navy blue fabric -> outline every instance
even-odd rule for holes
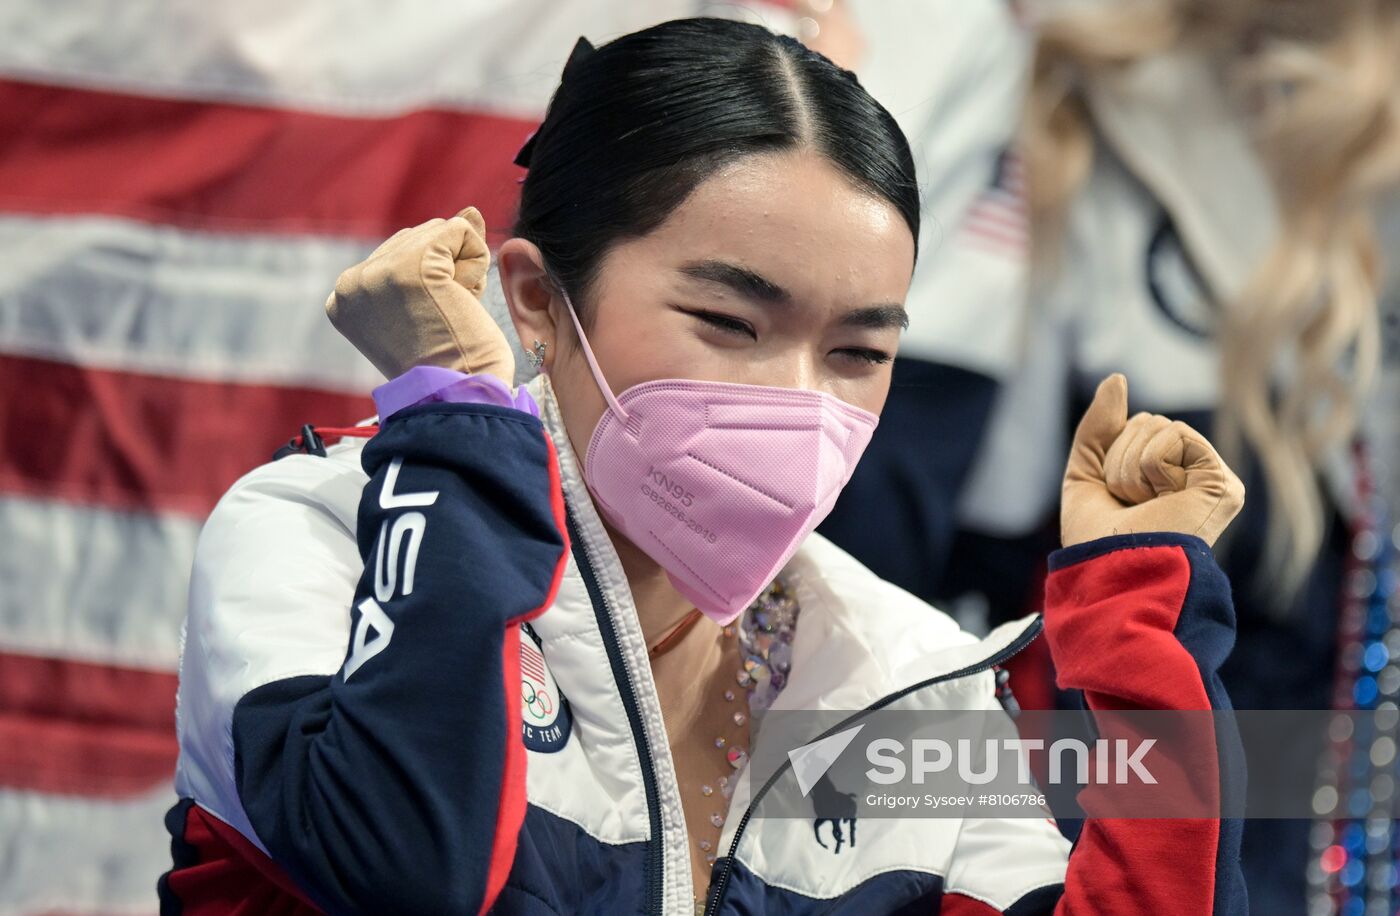
[[[1248,500],[1225,540],[1221,561],[1235,588],[1238,635],[1235,649],[1220,674],[1237,709],[1326,709],[1331,707],[1337,651],[1338,620],[1346,559],[1351,551],[1348,527],[1333,507],[1328,514],[1329,528],[1320,552],[1290,609],[1280,612],[1276,599],[1256,588],[1263,561],[1263,551],[1270,517],[1267,493],[1260,468],[1254,462],[1239,471],[1247,486]],[[1311,854],[1311,820],[1252,819],[1245,822],[1242,851],[1245,873],[1254,910],[1273,916],[1303,916],[1306,912],[1306,871]],[[1270,766],[1275,751],[1284,758],[1320,759],[1324,744],[1304,729],[1277,736],[1273,747],[1261,747],[1250,768],[1252,790],[1262,797],[1280,797],[1289,778],[1287,769]]]
[[[1202,552],[1225,584],[1224,597],[1228,606],[1230,596],[1228,583],[1215,565],[1209,546],[1200,537],[1172,532],[1148,532],[1112,536],[1100,538],[1057,550],[1050,554],[1047,563],[1049,571],[1053,572],[1121,549],[1166,546],[1179,546],[1187,549],[1194,572],[1196,559],[1190,554],[1193,549],[1198,557]],[[1233,641],[1233,610],[1230,614],[1231,636]],[[1224,654],[1230,653],[1228,645]]]
[[[169,883],[171,873],[183,869],[193,867],[199,863],[199,851],[185,840],[185,827],[189,810],[195,803],[193,799],[183,797],[165,814],[164,824],[171,838],[172,869],[159,877],[157,884],[157,895],[160,907],[160,916],[179,916],[183,911],[183,903],[171,890]]]
[[[1051,916],[1055,911],[1063,894],[1064,888],[1063,884],[1053,884],[1031,891],[1003,911],[1003,916]]]
[[[955,505],[979,446],[999,386],[992,378],[966,369],[900,356],[893,364],[891,389],[872,440],[831,512],[817,530],[883,578],[928,601],[936,600],[956,534]]]
[[[1206,693],[1214,710],[1230,711],[1233,707],[1219,672],[1234,646],[1236,625],[1230,582],[1216,562],[1208,547],[1201,543],[1182,545],[1191,568],[1191,579],[1174,634],[1196,661]],[[1244,822],[1240,817],[1222,818],[1217,851],[1214,914],[1249,914],[1248,896],[1240,858]],[[1246,788],[1244,749],[1238,732],[1228,716],[1218,716],[1216,722],[1216,740],[1221,778],[1221,801],[1224,811],[1243,811]]]
[[[291,677],[254,689],[238,703],[233,720],[237,787],[247,815],[271,855],[320,906],[333,913],[378,912],[477,913],[483,901],[502,784],[506,743],[521,738],[507,732],[506,704],[521,701],[504,686],[503,649],[507,622],[542,607],[565,544],[552,510],[548,446],[539,420],[517,410],[478,404],[434,404],[397,413],[366,446],[361,460],[370,478],[359,507],[358,543],[366,564],[352,607],[374,596],[374,547],[383,522],[416,511],[426,517],[411,595],[399,588],[381,607],[395,625],[388,645],[352,675]],[[432,506],[383,509],[379,503],[389,466],[395,457],[403,460],[394,493],[440,492]],[[361,615],[347,607],[354,628]]]
[[[647,912],[644,864],[650,843],[643,841],[624,844],[607,844],[592,837],[574,823],[531,804],[527,810],[514,864],[505,886],[490,912],[494,914],[594,914],[604,916]]]
[[[809,916],[814,913],[860,916],[907,916],[937,914],[942,907],[943,879],[939,875],[905,869],[885,872],[868,879],[837,898],[826,900],[810,897],[785,889],[767,885],[735,859],[718,916]]]

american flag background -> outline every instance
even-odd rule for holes
[[[581,33],[597,41],[698,10],[693,0],[632,4],[586,0],[425,0],[403,5],[350,0],[209,4],[175,0],[82,0],[58,5],[16,0],[0,7],[0,912],[154,913],[156,878],[171,862],[162,817],[175,800],[171,780],[177,749],[173,712],[182,622],[194,543],[205,515],[232,481],[272,456],[306,421],[344,426],[373,413],[367,392],[382,379],[326,322],[321,307],[337,276],[397,229],[476,204],[498,242],[509,228],[521,172],[510,160],[543,113],[570,47]]]

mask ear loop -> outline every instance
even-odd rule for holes
[[[558,290],[565,303],[575,328],[587,362],[594,377],[611,410],[625,422],[630,417],[616,399],[598,364],[584,332],[579,318],[568,294],[562,284],[550,278]]]

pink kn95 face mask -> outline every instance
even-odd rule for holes
[[[638,384],[615,397],[600,371],[568,294],[563,295],[591,371],[608,404],[591,437],[584,461],[584,479],[605,518],[664,569],[673,585],[704,614],[723,625],[735,620],[791,558],[805,538],[829,513],[870,440],[879,417],[822,391],[667,378]]]

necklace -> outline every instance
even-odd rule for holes
[[[696,623],[702,615],[698,608],[694,608],[666,635],[648,650],[649,658],[653,659],[667,652],[677,644],[680,637]]]
[[[734,669],[732,686],[727,685],[721,694],[721,702],[733,708],[722,732],[713,739],[714,747],[723,753],[715,768],[719,775],[694,787],[700,797],[713,803],[707,820],[713,831],[695,841],[708,866],[713,866],[717,857],[716,847],[734,785],[748,762],[747,744],[751,744],[753,729],[786,683],[791,665],[791,647],[800,606],[781,579],[775,579],[736,620],[722,628],[725,655],[737,648],[738,662]],[[649,659],[654,660],[672,649],[703,615],[698,609],[692,609],[665,635],[647,650]],[[747,722],[751,730],[748,742],[735,737],[734,730],[742,730]],[[694,900],[698,912],[704,907],[701,896]]]
[[[719,775],[711,782],[707,781],[696,787],[700,796],[715,803],[707,821],[716,832],[713,840],[707,837],[697,840],[698,849],[704,854],[706,864],[712,866],[717,858],[718,833],[725,824],[728,801],[749,757],[746,745],[752,743],[752,732],[787,681],[791,663],[791,645],[800,608],[795,598],[780,579],[775,579],[741,615],[739,619],[723,628],[727,652],[735,639],[739,659],[733,675],[735,683],[721,691],[721,702],[734,707],[726,722],[738,730],[749,723],[750,733],[748,741],[741,742],[724,734],[715,735],[714,747],[723,753],[723,762],[716,765]]]

